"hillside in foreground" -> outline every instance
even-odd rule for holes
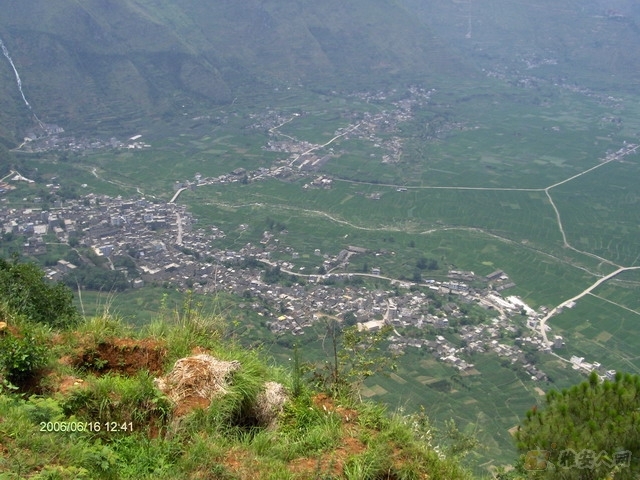
[[[83,321],[68,306],[70,291],[44,284],[36,266],[2,263],[0,285],[3,301],[0,307],[0,470],[2,478],[75,479],[117,478],[270,479],[393,479],[424,478],[449,480],[472,478],[458,463],[458,454],[467,448],[461,433],[439,450],[426,415],[388,414],[381,405],[359,401],[347,380],[359,376],[357,363],[340,363],[327,371],[304,367],[295,353],[292,372],[270,365],[260,352],[242,348],[231,338],[226,338],[222,321],[188,306],[181,312],[169,312],[137,335],[121,321],[107,314]]]
[[[81,318],[72,304],[72,292],[61,284],[48,284],[37,265],[0,260],[0,473],[3,479],[144,479],[372,479],[472,479],[472,475],[460,463],[463,456],[478,446],[475,438],[460,431],[452,421],[439,433],[428,420],[428,406],[415,413],[389,412],[380,404],[361,401],[359,390],[365,378],[394,365],[384,345],[389,330],[367,333],[333,322],[326,324],[328,358],[320,364],[303,363],[299,349],[292,350],[291,370],[272,365],[261,351],[240,346],[219,315],[206,314],[188,293],[181,309],[163,311],[154,322],[137,333],[107,310],[91,319]],[[587,381],[561,392],[549,391],[542,408],[533,407],[513,433],[521,456],[512,466],[495,468],[493,478],[508,480],[529,478],[577,480],[601,478],[625,480],[635,478],[638,473],[640,377],[618,372],[612,381],[600,379],[594,371]]]

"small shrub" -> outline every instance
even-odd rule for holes
[[[42,422],[49,422],[60,421],[65,418],[62,407],[60,406],[59,402],[51,398],[44,398],[33,396],[25,403],[23,407],[29,419],[36,425]]]
[[[111,447],[104,445],[97,441],[94,445],[86,449],[82,461],[83,467],[96,473],[103,478],[116,478],[118,457]]]
[[[21,385],[29,381],[35,374],[40,369],[48,364],[48,348],[32,326],[25,325],[19,330],[14,333],[5,333],[0,336],[0,371],[7,381],[15,385]]]
[[[99,378],[89,379],[85,384],[84,388],[74,390],[62,403],[63,411],[68,415],[74,415],[85,421],[96,422],[115,422],[119,424],[132,422],[133,431],[138,432],[142,429],[159,428],[166,424],[170,415],[171,407],[169,400],[165,397],[154,387],[152,377],[143,371],[136,376],[131,378],[108,374]],[[98,436],[110,437],[114,435],[101,429]]]
[[[7,305],[11,310],[24,316],[30,321],[56,328],[65,328],[76,325],[80,318],[73,302],[73,295],[70,289],[60,283],[53,284],[46,281],[40,267],[31,263],[8,262],[0,257],[0,294],[5,300]]]

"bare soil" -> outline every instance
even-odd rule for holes
[[[167,352],[164,344],[155,340],[145,339],[139,340],[127,338],[112,338],[93,345],[85,345],[81,350],[78,355],[72,362],[74,366],[85,369],[93,373],[100,375],[112,372],[128,375],[135,375],[138,371],[146,370],[155,375],[159,375],[162,373]]]

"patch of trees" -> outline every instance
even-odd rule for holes
[[[62,185],[57,192],[57,194],[61,199],[66,200],[76,200],[80,198],[80,197],[75,188],[71,186],[66,185]]]
[[[265,265],[254,257],[245,257],[240,263],[240,267],[243,268],[261,268]]]
[[[272,284],[276,283],[281,282],[286,286],[290,287],[294,284],[305,284],[305,282],[295,275],[282,272],[279,266],[273,267],[267,267],[264,272],[263,277],[263,281],[268,284]]]
[[[261,268],[265,265],[253,257],[246,257],[238,263],[237,266],[242,269],[252,269]],[[236,264],[225,262],[225,266],[231,266]],[[212,260],[215,262],[215,259]],[[214,262],[209,262],[212,263]]]
[[[322,280],[322,284],[325,285],[329,286],[336,285],[337,281],[335,277],[331,276],[327,277]]]
[[[77,288],[78,284],[83,289],[99,291],[120,292],[128,289],[130,285],[125,276],[121,271],[105,269],[88,265],[82,265],[73,271],[68,273],[64,276],[62,281],[68,286],[72,288]]]
[[[0,141],[0,175],[4,176],[10,172],[13,158],[12,158],[11,154],[7,148]]]
[[[357,318],[354,311],[348,311],[344,313],[343,317],[343,321],[344,325],[349,326],[353,326],[357,324]]]
[[[287,229],[286,224],[277,221],[269,217],[267,217],[266,221],[267,227],[269,231],[283,231]]]
[[[19,263],[16,257],[10,262],[0,258],[0,319],[4,324],[0,334],[0,392],[27,387],[34,375],[49,363],[49,349],[45,342],[45,337],[52,328],[64,328],[76,325],[81,318],[72,303],[73,299],[71,291],[61,283],[54,284],[47,281],[40,267],[32,263]]]
[[[267,267],[264,272],[263,281],[268,284],[273,284],[278,282],[287,276],[283,274],[279,266],[274,267]]]
[[[430,258],[422,257],[416,261],[416,267],[420,270],[438,270],[439,266],[437,261],[438,260]]]
[[[527,412],[524,420],[515,435],[518,450],[523,454],[521,470],[531,470],[544,465],[533,464],[532,452],[543,450],[545,467],[553,465],[554,471],[545,472],[546,476],[539,478],[577,479],[614,478],[619,479],[636,478],[640,470],[640,464],[634,460],[640,455],[640,376],[616,373],[614,380],[601,381],[594,371],[587,381],[560,392],[552,390],[546,396],[544,408],[533,408]],[[631,462],[627,462],[623,455],[627,455]]]
[[[187,247],[178,247],[179,250],[184,254],[189,256],[193,256],[196,260],[200,258],[200,254],[197,250],[191,249]]]
[[[364,279],[360,276],[352,276],[354,277],[344,279],[344,285],[361,286],[365,284],[365,283]]]
[[[79,319],[78,313],[73,304],[73,294],[63,283],[51,283],[46,280],[40,267],[33,263],[21,263],[16,259],[10,261],[0,258],[0,297],[10,310],[25,317],[30,321],[50,326],[56,328],[61,328],[75,324]]]
[[[137,267],[135,262],[130,256],[126,256],[122,255],[123,256],[115,256],[113,259],[113,263],[116,268],[125,268],[128,274],[134,276],[137,274]]]

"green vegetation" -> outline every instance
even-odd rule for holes
[[[20,314],[3,302],[0,306],[0,318],[3,324],[0,334],[0,376],[5,376],[0,383],[0,391],[4,388],[17,388],[16,385],[21,385],[29,382],[36,372],[47,365],[49,360],[47,347],[45,341],[47,331],[43,326],[27,321],[25,315]],[[10,324],[13,329],[8,336],[6,333]]]
[[[353,326],[340,331],[333,320],[325,322],[333,352],[325,370],[317,362],[300,362],[300,350],[295,348],[292,372],[268,364],[263,351],[243,348],[230,336],[226,320],[209,312],[189,293],[175,311],[163,297],[161,313],[145,328],[135,333],[132,328],[106,311],[75,326],[49,327],[3,302],[1,312],[4,323],[0,332],[0,444],[3,450],[0,467],[3,478],[149,478],[308,479],[429,478],[447,480],[473,478],[459,463],[466,454],[475,455],[479,440],[473,432],[458,429],[456,418],[435,429],[424,406],[409,415],[400,410],[390,414],[382,404],[358,399],[372,396],[366,382],[376,371],[389,369],[393,360],[380,351],[386,332],[360,334]],[[514,434],[521,457],[511,472],[496,471],[498,478],[602,478],[631,479],[636,472],[640,443],[637,431],[640,377],[618,373],[612,381],[600,382],[595,372],[588,381],[564,390],[547,392],[543,406],[531,408]],[[176,360],[202,353],[240,366],[221,396],[175,398],[159,387],[158,379],[177,366]],[[287,395],[281,411],[267,421],[258,406],[266,380],[280,383]],[[443,392],[456,403],[456,390],[465,390],[471,380],[456,375],[447,380],[424,376],[423,385]],[[401,367],[388,378],[393,384],[408,377]],[[503,374],[496,371],[496,391],[509,389],[511,381],[497,381]],[[22,283],[40,285],[41,276],[21,276]],[[525,408],[516,406],[517,395],[508,407],[518,417]],[[587,461],[595,467],[577,467]],[[490,371],[478,365],[485,375]]]
[[[205,6],[202,1],[151,2],[147,0],[124,0],[109,8],[64,0],[27,6],[14,2],[0,20],[0,32],[19,69],[27,97],[43,121],[60,123],[70,136],[105,139],[142,133],[151,149],[10,153],[32,126],[31,113],[21,100],[10,65],[0,56],[0,175],[9,174],[9,165],[35,181],[2,194],[3,207],[56,209],[52,187],[61,200],[85,193],[170,198],[176,180],[222,176],[239,167],[250,171],[288,162],[289,153],[266,150],[268,140],[292,138],[322,145],[340,130],[387,111],[406,118],[333,141],[329,160],[305,178],[269,179],[202,186],[181,196],[202,226],[216,225],[227,234],[211,247],[236,251],[248,243],[259,244],[266,226],[283,251],[272,252],[272,261],[290,261],[296,251],[296,277],[270,265],[262,277],[267,283],[304,284],[304,273],[327,273],[314,251],[335,255],[350,244],[370,250],[350,257],[346,272],[363,273],[379,267],[384,277],[410,280],[445,279],[449,269],[473,270],[480,276],[502,268],[516,285],[507,292],[521,297],[533,308],[556,306],[620,266],[636,266],[640,257],[638,157],[631,155],[551,189],[545,189],[590,169],[625,143],[638,143],[638,7],[628,0],[518,3],[498,0],[483,3],[370,0],[353,2],[245,1],[241,7],[227,2]],[[517,422],[521,412],[542,401],[539,391],[568,386],[580,377],[565,361],[542,353],[535,359],[552,380],[539,385],[498,357],[474,355],[475,372],[465,376],[415,350],[398,361],[398,371],[388,377],[371,376],[362,383],[361,395],[415,412],[425,403],[434,419],[455,418],[465,432],[477,431],[486,450],[471,453],[477,465],[511,458],[509,429]],[[640,374],[639,281],[637,270],[612,279],[547,323],[568,343],[559,356],[577,355],[611,368]],[[70,294],[39,288],[32,292],[15,290],[15,276],[32,268],[8,263],[0,268],[0,290],[16,332],[1,342],[6,379],[28,387],[28,379],[51,362],[47,328],[64,328],[77,320],[62,316],[49,299]],[[175,323],[192,308],[167,283],[125,293],[123,274],[83,265],[65,281],[72,288],[94,288],[106,294],[84,291],[75,303],[90,312],[107,304],[138,328],[153,323],[160,314]],[[226,334],[247,344],[262,345],[283,364],[291,357],[291,345],[304,342],[306,356],[321,360],[327,329],[274,338],[247,299],[218,295],[216,311],[234,319]],[[139,440],[146,450],[130,457],[126,439],[119,454],[133,465],[126,475],[141,475],[148,457],[162,459],[161,472],[179,456],[180,445]],[[343,465],[344,474],[357,479],[389,466],[380,459],[365,455]],[[0,256],[22,253],[29,235],[3,226]],[[48,266],[69,255],[69,249],[50,236],[37,262]],[[400,111],[397,103],[406,100],[409,84],[435,90],[429,101]],[[103,374],[107,369],[98,342],[86,353],[82,369]],[[112,385],[132,411],[147,406],[158,398],[131,399],[125,384]],[[115,457],[105,444],[85,454],[109,468]],[[178,336],[169,342],[169,350],[188,356],[193,341]],[[302,188],[315,175],[331,176],[332,189]],[[357,276],[352,280],[377,289],[389,289],[387,281]],[[383,161],[389,141],[398,146],[392,161]],[[148,394],[149,379],[135,378],[132,383]],[[73,472],[42,471],[41,476],[73,477]],[[233,476],[217,463],[210,468],[221,478]],[[87,412],[94,412],[100,395],[87,399]],[[26,312],[30,299],[42,299],[38,307]],[[91,391],[101,391],[97,381],[86,379]],[[114,267],[130,267],[123,258],[114,260]],[[217,459],[203,442],[203,456]],[[75,248],[80,240],[76,234],[68,243]],[[454,321],[446,338],[455,339]],[[320,444],[336,440],[333,431]],[[117,408],[105,400],[104,412]],[[277,442],[265,433],[261,442]],[[159,423],[170,420],[156,411]]]
[[[16,314],[27,318],[33,322],[58,328],[62,328],[73,325],[78,319],[77,313],[72,305],[72,292],[62,284],[49,284],[43,277],[43,271],[34,263],[19,263],[16,259],[10,262],[0,257],[0,297],[9,309]]]
[[[640,377],[618,373],[613,380],[600,382],[594,371],[587,381],[560,392],[553,390],[547,394],[544,408],[529,410],[524,421],[515,436],[519,451],[524,454],[524,470],[541,473],[534,478],[580,479],[587,478],[635,479],[639,468],[637,458],[640,453],[640,438],[638,426],[640,419]]]
[[[116,292],[123,291],[130,288],[130,284],[123,273],[119,271],[107,270],[103,268],[89,265],[81,265],[75,270],[65,275],[63,281],[69,288],[75,288],[79,286],[84,289],[97,291]]]
[[[321,367],[312,368],[313,372],[313,381],[318,387],[331,392],[336,396],[360,396],[364,381],[378,373],[388,373],[397,368],[395,363],[396,357],[383,349],[392,329],[389,325],[374,332],[360,332],[357,326],[342,326],[338,320],[325,317],[321,321],[325,328],[328,341],[331,345],[330,350],[331,359]],[[294,354],[298,354],[296,345]]]
[[[224,319],[208,314],[187,295],[180,311],[168,309],[146,328],[135,335],[130,327],[106,311],[74,327],[46,329],[28,314],[19,314],[5,302],[1,303],[4,323],[0,336],[2,386],[0,392],[0,446],[0,473],[3,478],[74,479],[158,478],[291,479],[354,479],[397,478],[470,479],[471,475],[459,465],[459,459],[476,444],[451,425],[437,435],[424,412],[416,415],[389,413],[379,404],[358,401],[350,389],[317,390],[308,383],[300,363],[292,373],[269,365],[262,351],[244,349],[227,336]],[[177,370],[176,360],[198,354],[239,365],[223,392],[211,397],[177,397],[161,388],[157,378]],[[345,381],[369,374],[368,350],[375,346],[355,337],[355,330],[346,333],[344,343],[360,350],[355,361],[342,354],[337,374]],[[285,393],[282,411],[265,423],[260,397],[267,381],[280,382]],[[39,284],[40,279],[29,277],[22,281]]]
[[[639,189],[633,182],[638,165],[636,155],[611,163],[550,191],[560,213],[569,243],[586,254],[564,248],[555,213],[542,189],[592,167],[611,149],[634,137],[601,120],[611,109],[599,100],[568,91],[542,88],[547,100],[539,107],[526,103],[529,93],[490,82],[482,85],[439,86],[438,102],[415,111],[416,119],[401,125],[406,146],[400,164],[381,164],[378,149],[359,139],[341,139],[334,147],[347,153],[328,162],[319,173],[337,174],[331,190],[301,188],[308,180],[283,181],[275,179],[199,187],[180,196],[203,227],[217,225],[227,236],[215,242],[214,248],[238,250],[248,243],[258,244],[266,228],[285,246],[301,255],[294,263],[308,274],[320,271],[315,249],[334,255],[351,244],[368,248],[371,252],[352,256],[347,271],[359,273],[378,266],[386,277],[410,279],[444,279],[449,268],[472,270],[481,276],[502,268],[516,284],[508,293],[518,295],[534,308],[555,306],[615,268],[588,255],[593,252],[610,261],[634,265],[638,242],[633,203]],[[268,137],[265,132],[246,133],[256,120],[248,116],[263,106],[282,105],[282,112],[295,112],[299,104],[310,110],[303,122],[291,121],[282,132],[304,139],[317,128],[314,139],[327,139],[346,122],[337,112],[392,109],[390,102],[369,103],[340,94],[322,95],[294,88],[284,93],[254,94],[251,104],[237,103],[226,124],[194,125],[193,130],[168,132],[164,139],[153,142],[153,151],[102,153],[73,157],[65,164],[43,157],[28,160],[45,181],[63,171],[69,183],[90,185],[86,191],[134,196],[136,189],[168,200],[174,180],[192,178],[195,173],[222,175],[235,168],[255,169],[287,155],[262,150]],[[514,372],[495,359],[473,359],[480,374],[449,382],[425,384],[426,377],[452,377],[456,372],[437,364],[423,368],[420,355],[411,353],[399,360],[401,383],[386,377],[365,382],[366,397],[414,411],[423,403],[437,405],[432,415],[439,420],[455,417],[466,430],[478,430],[487,449],[472,457],[476,463],[507,461],[512,454],[509,430],[517,421],[520,412],[541,400],[529,379]],[[554,332],[568,340],[563,358],[575,354],[622,371],[640,372],[634,346],[639,333],[636,323],[638,278],[630,272],[603,285],[587,297],[549,322]],[[288,336],[273,338],[254,309],[239,309],[237,298],[222,309],[232,311],[248,344],[262,344],[283,363],[291,356],[287,348],[298,339]],[[153,320],[161,294],[168,293],[172,302],[181,304],[176,292],[154,288],[118,294],[113,306],[130,321],[140,326]],[[579,375],[556,359],[541,355],[539,360],[553,381],[540,388],[563,388],[579,380]],[[433,116],[446,114],[450,120],[482,128],[452,131],[440,139],[430,139],[418,129]],[[12,204],[29,206],[39,189],[25,185],[11,199]],[[270,266],[264,279],[285,283],[297,280]],[[105,298],[82,292],[89,313]],[[388,288],[386,282],[366,279],[371,288]],[[273,251],[272,259],[291,261],[291,255]],[[309,346],[322,352],[321,342],[304,337]],[[458,186],[486,187],[490,190],[459,190]],[[438,270],[420,269],[433,259]],[[383,182],[410,187],[404,193]],[[19,250],[21,239],[16,234],[11,247]],[[565,115],[573,105],[580,114]],[[365,197],[379,191],[379,201]],[[55,260],[54,246],[46,259]],[[100,179],[90,173],[96,165]],[[625,121],[631,122],[633,115],[624,113]],[[595,216],[600,227],[591,228]],[[533,191],[500,188],[538,189]]]
[[[433,42],[427,42],[429,30],[401,6],[382,0],[347,5],[334,1],[318,4],[302,4],[296,0],[269,5],[252,0],[240,6],[223,4],[208,6],[190,0],[182,0],[169,5],[137,0],[126,0],[109,10],[64,0],[55,7],[41,3],[36,10],[38,16],[46,21],[33,23],[34,11],[17,6],[0,23],[4,43],[15,58],[31,58],[31,63],[19,65],[26,92],[41,117],[79,131],[105,134],[128,134],[151,123],[167,129],[175,128],[186,114],[190,118],[206,117],[217,105],[230,103],[239,96],[238,104],[252,104],[253,91],[270,92],[274,86],[292,86],[304,81],[325,92],[346,85],[370,84],[374,78],[379,85],[403,76],[397,72],[413,70],[411,77],[432,72],[456,75],[467,70],[451,55],[444,55],[433,48]],[[28,112],[19,95],[10,69],[3,68],[2,125],[22,126],[29,121]],[[14,129],[6,128],[0,133],[17,143],[21,138]],[[55,52],[40,48],[40,40],[51,44]],[[215,125],[215,117],[196,121]],[[77,83],[77,88],[66,88],[70,83]],[[108,35],[114,42],[103,42]],[[62,28],[67,23],[75,28]]]

